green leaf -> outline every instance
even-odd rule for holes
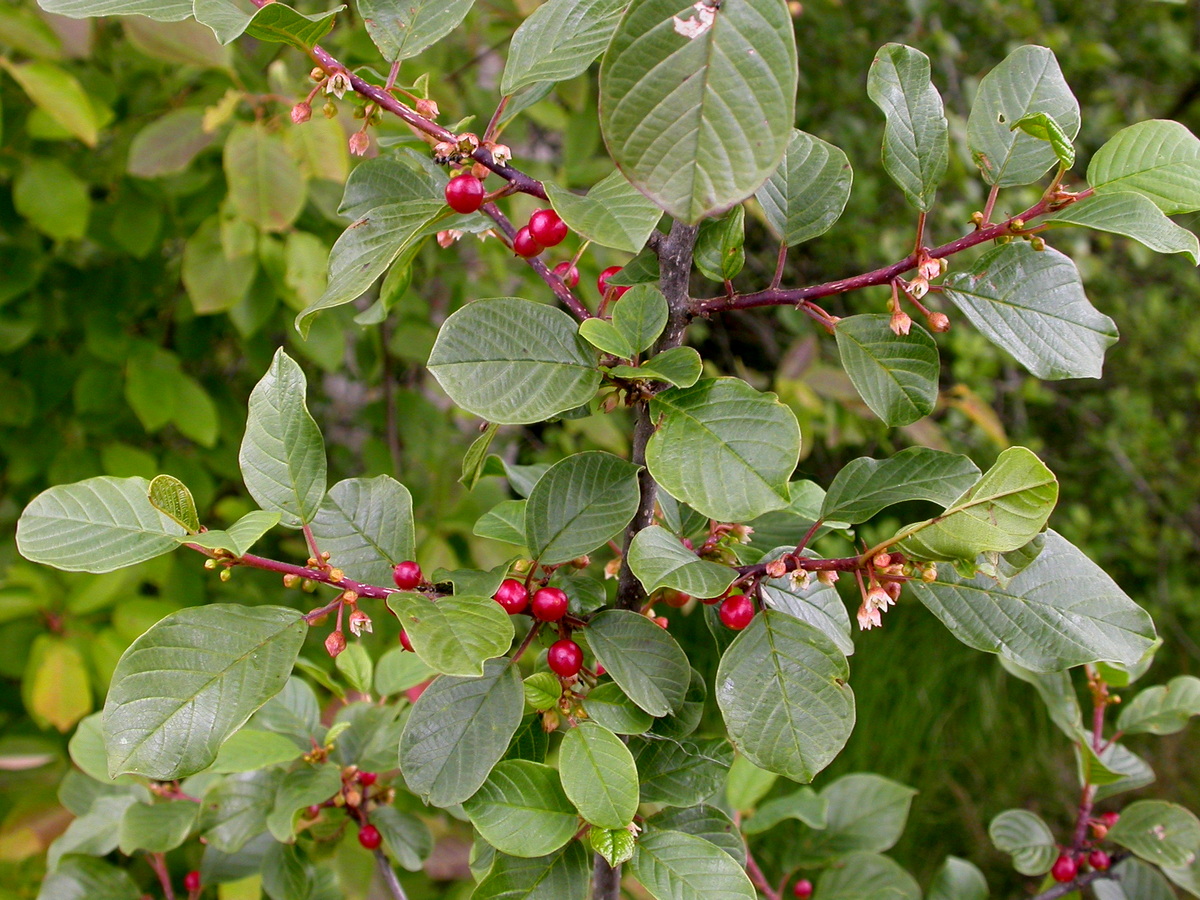
[[[586,896],[591,874],[591,858],[580,842],[572,841],[561,849],[545,857],[529,860],[498,854],[488,873],[478,885],[471,896],[472,900],[558,900]]]
[[[557,676],[550,672],[539,672],[524,679],[523,684],[525,703],[534,710],[541,711],[555,708],[563,693],[563,687]]]
[[[58,14],[74,18],[82,18],[121,15],[140,15],[164,22],[179,21],[189,18],[193,15],[193,0],[39,0],[39,6],[47,12]]]
[[[0,64],[18,84],[36,106],[70,134],[76,137],[89,147],[95,147],[98,141],[100,125],[97,110],[85,89],[75,77],[63,69],[51,63],[38,61],[21,63],[14,63],[5,58],[0,58]]]
[[[947,505],[945,511],[934,518],[903,528],[897,535],[898,547],[915,558],[923,560],[964,560],[973,562],[979,554],[990,551],[1005,552],[1020,549],[1041,532],[1057,501],[1058,485],[1053,473],[1026,447],[1012,447],[1002,452],[993,465],[976,483]]]
[[[54,240],[69,240],[83,238],[87,232],[91,207],[88,184],[62,162],[54,159],[33,159],[23,165],[12,183],[12,205],[36,229]]]
[[[967,137],[973,159],[987,183],[1004,187],[1028,184],[1040,178],[1057,160],[1054,148],[1046,142],[1011,127],[1029,114],[1044,113],[1056,123],[1068,140],[1073,140],[1079,131],[1080,121],[1079,105],[1066,82],[1053,52],[1044,47],[1025,45],[1016,49],[980,81],[967,124]]]
[[[579,331],[583,338],[599,349],[624,359],[632,359],[638,354],[651,346],[661,333],[667,322],[668,312],[666,300],[656,286],[647,284],[632,287],[614,308],[611,322],[595,317],[586,320],[580,324]]]
[[[1162,869],[1163,873],[1175,884],[1181,888],[1188,894],[1194,897],[1200,897],[1200,855],[1193,863],[1185,867],[1166,867]],[[1146,865],[1137,860],[1121,864],[1122,869],[1130,862],[1136,863],[1139,869],[1144,869]],[[1133,898],[1103,898],[1103,900],[1133,900]]]
[[[54,872],[63,858],[73,854],[86,854],[90,856],[106,856],[117,849],[120,823],[126,810],[137,803],[137,798],[129,793],[117,795],[101,796],[93,802],[87,812],[71,822],[65,831],[49,847],[46,860],[47,871]]]
[[[121,479],[103,476],[71,484],[52,487],[38,495],[25,509],[17,523],[16,538],[18,551],[27,559],[67,571],[104,573],[155,558],[178,546],[176,538],[184,534],[184,529],[154,508],[148,500],[149,481],[139,477]]]
[[[24,703],[31,716],[40,727],[52,726],[64,734],[92,711],[92,692],[87,663],[77,647],[63,638],[44,633],[36,636],[30,649],[21,686]]]
[[[632,755],[624,743],[610,731],[593,722],[581,722],[566,734],[559,750],[559,770],[563,789],[584,819],[593,825],[610,829],[623,828],[632,822],[639,803],[638,772]]]
[[[800,841],[808,857],[840,856],[857,851],[882,852],[894,846],[902,836],[916,791],[900,783],[872,774],[851,774],[838,779],[821,790],[820,797],[828,810],[822,829],[806,828]]]
[[[311,805],[323,803],[338,794],[342,788],[341,769],[330,762],[318,765],[302,767],[288,773],[279,785],[274,800],[273,808],[267,819],[267,826],[276,841],[287,843],[294,840],[297,814]]]
[[[1200,242],[1194,234],[1171,220],[1147,196],[1131,191],[1117,191],[1113,193],[1097,194],[1080,202],[1072,204],[1044,218],[1043,221],[1077,225],[1129,237],[1159,253],[1184,253],[1196,264],[1200,263]]]
[[[632,858],[635,848],[636,840],[633,834],[627,829],[602,829],[593,826],[589,831],[589,842],[595,852],[604,858],[610,867],[616,868],[627,862]]]
[[[384,696],[397,694],[431,679],[436,673],[418,656],[405,650],[401,647],[395,647],[385,653],[378,661],[375,671],[375,691]]]
[[[1068,257],[1050,248],[1037,252],[1026,241],[997,246],[980,258],[969,272],[956,274],[946,279],[944,295],[957,306],[983,335],[1013,356],[1032,373],[1042,379],[1100,377],[1105,350],[1118,339],[1113,320],[1098,312],[1086,298],[1076,266]]]
[[[239,456],[242,474],[249,492],[264,510],[280,512],[284,524],[293,527],[313,521],[325,496],[326,484],[326,464],[324,443],[319,428],[309,412],[306,403],[306,381],[303,370],[280,348],[274,357],[270,368],[251,393],[246,429]]]
[[[186,530],[191,535],[196,534],[201,528],[193,497],[187,487],[178,479],[168,475],[159,475],[150,481],[148,489],[148,497],[150,504]]]
[[[918,597],[961,641],[976,649],[997,653],[1035,672],[1051,672],[1103,659],[1129,665],[1137,661],[1154,641],[1154,627],[1148,615],[1122,592],[1106,574],[1074,546],[1053,531],[1047,531],[1045,549],[1033,563],[1002,588],[984,575],[968,581],[950,573],[940,573],[937,583],[908,582]]]
[[[130,144],[126,168],[128,173],[137,177],[150,179],[183,172],[201,152],[214,144],[217,139],[216,133],[204,131],[204,109],[199,107],[184,107],[164,113],[138,131]]]
[[[1108,832],[1108,839],[1130,850],[1139,857],[1155,865],[1170,867],[1182,867],[1191,865],[1200,853],[1200,822],[1194,814],[1178,805],[1156,800],[1139,800],[1122,809],[1120,819]]]
[[[1184,126],[1171,120],[1149,120],[1132,125],[1119,131],[1096,152],[1089,163],[1087,179],[1097,194],[1131,191],[1149,198],[1163,212],[1168,215],[1200,210],[1200,141]]]
[[[741,866],[719,847],[702,838],[681,832],[652,830],[642,836],[630,865],[633,874],[656,900],[707,900],[716,896],[726,900],[756,900],[757,895],[751,882]]]
[[[524,548],[526,540],[525,528],[526,500],[506,500],[498,504],[478,519],[473,527],[473,533],[478,536],[513,544]]]
[[[745,260],[744,244],[745,240],[744,209],[740,204],[721,216],[706,219],[701,222],[695,245],[693,262],[696,268],[709,279],[719,282],[731,279],[742,270]]]
[[[703,371],[703,365],[700,355],[694,348],[685,346],[668,349],[650,358],[636,367],[616,366],[609,369],[610,375],[620,378],[663,381],[680,388],[691,388],[699,379]]]
[[[692,225],[714,212],[728,208],[750,196],[778,166],[791,134],[797,75],[797,58],[792,21],[784,0],[727,0],[718,6],[697,6],[678,0],[640,0],[631,5],[618,26],[603,60],[600,77],[600,126],[611,155],[630,181],[674,217]]]
[[[799,459],[800,431],[795,415],[772,394],[759,392],[738,378],[701,379],[691,388],[669,389],[658,394],[651,400],[651,417],[660,424],[647,444],[646,457],[651,476],[672,496],[689,504],[703,515],[724,522],[740,522],[788,505],[788,481]],[[703,467],[696,466],[697,458],[706,461]]]
[[[387,61],[394,62],[415,56],[447,35],[463,21],[475,0],[360,0],[358,8],[371,38]]]
[[[741,813],[752,813],[758,805],[778,780],[778,775],[758,767],[745,757],[738,754],[732,762],[728,775],[725,796],[730,808]]]
[[[730,567],[699,558],[694,551],[687,549],[675,535],[660,526],[652,525],[638,532],[629,547],[628,558],[630,567],[649,594],[662,587],[668,587],[701,599],[717,597],[723,594],[737,576],[737,572]]]
[[[935,874],[925,900],[988,900],[989,896],[988,885],[981,871],[971,862],[950,855]]]
[[[301,850],[295,845],[275,843],[267,846],[262,863],[262,891],[272,900],[305,900],[311,896],[313,885],[314,869],[307,861]]]
[[[767,608],[774,609],[808,623],[817,628],[836,644],[843,654],[850,655],[854,652],[849,616],[836,588],[812,578],[805,584],[804,580],[794,581],[790,575],[777,579],[766,579],[761,582],[763,604]],[[792,551],[794,547],[784,547],[770,553],[763,560],[778,558],[783,553]]]
[[[210,845],[225,853],[237,853],[252,839],[266,829],[267,814],[271,809],[278,787],[284,777],[281,769],[267,769],[229,776],[209,787],[203,796],[201,827],[204,837]]]
[[[412,498],[407,488],[389,476],[381,475],[374,478],[356,478],[340,481],[329,490],[311,523],[312,530],[322,550],[330,553],[330,563],[341,569],[352,579],[371,584],[388,584],[396,563],[413,559],[415,552],[415,537],[412,513]]]
[[[937,347],[931,335],[917,323],[912,323],[908,335],[897,335],[890,328],[890,316],[886,314],[862,314],[841,319],[834,328],[842,364],[855,388],[869,408],[887,425],[893,427],[911,424],[932,412],[937,402],[940,364]]]
[[[579,336],[571,316],[555,308],[516,298],[500,298],[472,302],[449,317],[441,327],[427,366],[456,405],[491,422],[503,424],[525,424],[539,422],[588,402],[601,381],[594,352]]]
[[[383,837],[386,848],[407,871],[418,872],[422,870],[424,860],[430,856],[434,847],[434,839],[429,829],[421,819],[401,811],[392,806],[379,806],[370,812],[370,822],[378,827]]]
[[[937,188],[945,173],[949,155],[948,125],[941,97],[931,80],[929,59],[923,52],[901,44],[890,43],[883,46],[872,61],[867,80],[867,91],[870,98],[885,114],[886,124],[883,146],[883,164],[890,177],[899,185],[910,203],[920,211],[926,212],[932,207]]]
[[[409,637],[418,656],[437,671],[447,675],[480,676],[484,674],[486,661],[506,653],[513,639],[514,629],[511,618],[499,604],[492,598],[454,595],[441,598],[436,602],[414,593],[395,593],[388,596],[388,605],[395,613]]]
[[[501,759],[520,723],[524,706],[522,685],[516,669],[505,660],[492,660],[485,664],[483,678],[441,676],[428,687],[415,704],[404,727],[399,749],[399,764],[408,787],[428,804],[444,807],[465,801],[483,784],[494,765]]]
[[[843,151],[831,144],[797,129],[793,129],[782,163],[755,195],[762,207],[768,226],[783,243],[790,247],[826,233],[842,215],[850,195],[853,175],[850,164]]]
[[[303,752],[296,742],[286,735],[247,727],[240,730],[225,741],[208,771],[225,774],[244,772],[292,761],[300,757]]]
[[[1149,733],[1161,735],[1176,733],[1186,727],[1190,718],[1200,714],[1200,678],[1184,675],[1172,679],[1168,684],[1146,688],[1134,697],[1132,701],[1123,705],[1117,723],[1118,729],[1126,734]]]
[[[244,34],[262,41],[288,44],[302,51],[308,51],[331,30],[336,13],[346,8],[342,5],[320,14],[306,15],[281,2],[275,2],[259,7],[249,0],[194,0],[194,12],[197,20],[209,26],[223,44],[228,44]]]
[[[644,616],[628,610],[605,610],[596,615],[589,623],[587,634],[589,645],[599,662],[625,693],[638,707],[656,717],[667,715],[682,705],[690,679],[690,667],[683,651],[667,632]]]
[[[1014,868],[1021,874],[1032,876],[1047,873],[1060,852],[1050,829],[1040,817],[1026,810],[1013,809],[1004,811],[991,820],[988,829],[988,834],[996,848],[1012,856]]]
[[[306,180],[280,135],[270,133],[261,125],[241,125],[234,128],[225,142],[224,153],[224,167],[231,205],[241,217],[265,232],[285,231],[296,219],[303,209],[307,193]],[[281,3],[273,2],[261,11],[284,7]]]
[[[816,891],[821,900],[900,900],[921,900],[921,890],[915,879],[896,862],[885,856],[865,852],[851,854],[840,860],[838,866],[825,871],[818,881]]]
[[[640,799],[642,803],[665,804],[676,807],[692,807],[717,793],[721,789],[733,760],[733,750],[724,738],[677,741],[656,736],[631,739],[630,747],[635,759],[640,780]]]
[[[845,656],[827,636],[815,627],[786,614],[770,609],[759,612],[723,655],[716,676],[716,696],[731,739],[737,749],[758,766],[800,782],[808,782],[839,753],[849,737],[855,718],[854,696],[846,681],[850,674]]]
[[[557,850],[571,840],[578,828],[578,814],[560,784],[557,772],[549,766],[522,760],[509,760],[498,763],[482,786],[463,806],[472,823],[487,842],[502,853],[525,858],[544,856]]]
[[[220,224],[217,216],[206,219],[184,245],[181,275],[193,309],[199,316],[231,311],[246,296],[259,270],[257,256],[252,252],[238,252],[234,255],[227,255],[222,243]],[[149,407],[166,424],[170,407],[163,407],[160,383],[156,381],[155,386],[159,402],[158,408]],[[129,378],[133,378],[138,358],[134,357],[130,361]],[[144,412],[135,405],[135,409],[149,429]]]
[[[537,561],[544,565],[561,564],[593,551],[626,527],[636,513],[640,500],[638,477],[640,468],[606,452],[589,451],[570,456],[553,465],[536,484],[529,496],[525,511],[525,544]]]
[[[1111,870],[1114,877],[1110,879],[1100,879],[1093,883],[1092,891],[1097,900],[1162,900],[1175,900],[1176,895],[1157,869],[1136,859],[1124,859]],[[1167,875],[1179,870],[1163,869]],[[1192,889],[1184,888],[1194,895],[1196,891],[1193,883]],[[1186,882],[1177,882],[1181,886],[1185,886]]]
[[[1096,786],[1095,798],[1098,802],[1121,793],[1139,789],[1153,783],[1156,777],[1153,771],[1147,763],[1120,743],[1112,743],[1099,754],[1098,761],[1105,770],[1123,775],[1120,780]]]
[[[541,82],[561,82],[582,74],[607,46],[625,6],[624,0],[550,0],[535,10],[513,33],[501,82],[501,94],[511,95],[521,88]]]
[[[335,668],[352,690],[362,693],[366,693],[370,691],[373,681],[373,664],[370,656],[365,647],[358,643],[351,643],[338,656],[335,661]]]
[[[1054,119],[1044,112],[1035,112],[1022,117],[1011,126],[1012,130],[1020,129],[1032,137],[1049,143],[1053,149],[1060,165],[1065,170],[1071,169],[1075,161],[1075,151],[1071,140]]]
[[[48,874],[42,884],[36,900],[139,900],[143,894],[125,870],[114,866],[99,859],[73,855],[65,857],[56,870]]]
[[[926,500],[945,507],[950,505],[980,479],[980,470],[967,456],[922,447],[910,447],[882,461],[863,457],[853,460],[840,470],[829,487],[821,507],[820,519],[856,524],[867,521],[889,506],[916,500]]]
[[[239,557],[245,555],[269,530],[277,525],[281,518],[280,513],[255,510],[244,515],[226,530],[216,530],[177,539],[182,543],[194,544],[211,549],[225,549]]]
[[[604,683],[591,690],[583,700],[583,705],[590,719],[612,732],[625,735],[640,734],[649,731],[654,722],[653,717],[639,708],[615,683]]]
[[[140,637],[124,652],[116,668],[105,705],[103,723],[110,777],[128,772],[166,782],[201,770],[213,762],[222,743],[246,722],[250,715],[284,687],[307,631],[302,615],[295,610],[274,606],[244,607],[226,604],[213,604],[174,612]]]
[[[151,853],[162,853],[175,849],[186,840],[196,821],[200,808],[198,803],[186,800],[181,800],[152,804],[136,803],[128,807],[121,819],[119,831],[119,850],[128,857],[139,850]]]
[[[827,800],[815,792],[812,788],[805,786],[789,794],[774,797],[762,804],[754,815],[743,826],[744,834],[751,835],[764,832],[789,819],[795,819],[810,828],[820,830],[825,828],[829,812]]]
[[[715,806],[700,805],[689,808],[667,808],[646,820],[645,827],[653,830],[680,832],[702,838],[712,843],[726,853],[740,866],[744,866],[746,861],[746,844],[737,827],[725,812]]]
[[[547,181],[545,186],[551,205],[573,232],[592,242],[621,251],[637,253],[644,247],[663,213],[656,204],[633,186],[620,171],[614,171],[591,188],[585,196],[578,195]],[[614,6],[618,17],[623,4],[608,0],[567,0],[568,3]],[[556,5],[562,5],[562,0],[553,0],[537,10],[529,21]],[[611,20],[615,27],[615,16]]]
[[[489,423],[480,436],[474,440],[463,458],[462,467],[462,472],[459,482],[469,491],[473,491],[479,479],[483,476],[489,449],[500,427],[494,423]]]

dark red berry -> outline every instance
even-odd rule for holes
[[[581,649],[575,642],[569,639],[563,639],[552,644],[548,651],[547,662],[551,670],[563,678],[572,678],[579,672],[582,666],[583,656]]]
[[[482,181],[469,174],[461,174],[449,180],[445,188],[445,198],[448,205],[457,212],[465,214],[476,212],[482,205],[485,192]]]
[[[358,782],[362,785],[368,787],[375,784],[378,778],[377,773],[368,771],[359,771],[356,776]]]
[[[793,895],[801,900],[805,900],[812,896],[814,888],[812,882],[807,879],[801,879],[794,884]]]
[[[597,281],[597,286],[602,297],[605,296],[609,289],[608,284],[609,279],[621,271],[623,267],[617,266],[612,266],[602,271]],[[629,286],[613,286],[613,300],[621,297],[625,292],[629,290]]]
[[[191,893],[198,892],[201,887],[201,876],[199,871],[195,870],[191,870],[185,875],[183,883],[185,890]]]
[[[540,209],[533,213],[529,221],[528,227],[533,238],[544,247],[553,247],[562,242],[568,234],[568,227],[553,209]]]
[[[308,806],[306,811],[309,818],[315,819],[321,814],[321,806],[316,804],[312,805]]]
[[[1078,870],[1078,865],[1076,860],[1072,857],[1066,854],[1062,854],[1056,860],[1051,869],[1052,878],[1059,883],[1069,882],[1076,877]]]
[[[578,269],[571,265],[569,261],[565,261],[557,264],[553,269],[554,274],[558,275],[570,289],[577,286],[580,278]]]
[[[595,673],[597,677],[602,676],[606,674],[606,669],[601,664],[597,663],[595,667]]]
[[[754,615],[753,603],[746,594],[735,594],[726,598],[719,609],[719,617],[726,626],[734,630],[742,630],[749,625]]]
[[[382,836],[378,829],[373,825],[368,824],[362,827],[358,834],[358,839],[360,843],[365,849],[374,850],[378,848],[382,842]]]
[[[1116,812],[1111,811],[1101,814],[1101,820],[1107,828],[1112,828],[1119,821],[1120,815]]]
[[[665,589],[662,594],[662,598],[665,603],[673,608],[681,608],[687,605],[691,598],[688,594],[672,589]]]
[[[513,250],[518,255],[527,258],[537,256],[544,248],[532,235],[528,226],[523,226],[516,234],[513,240]]]
[[[406,631],[402,629],[400,633],[399,640],[402,647],[405,651],[413,652],[413,647],[411,640]]]
[[[551,622],[560,620],[566,613],[568,608],[568,599],[566,594],[558,588],[548,587],[538,590],[532,597],[531,609],[534,616],[541,621]]]
[[[1111,861],[1109,854],[1102,850],[1094,850],[1089,854],[1088,861],[1094,870],[1105,871],[1110,867]]]
[[[512,616],[523,611],[527,606],[529,599],[528,591],[520,581],[513,579],[505,579],[494,595],[494,599]]]
[[[406,591],[414,589],[421,583],[423,576],[420,566],[415,561],[403,561],[395,566],[393,572],[394,581],[398,588]]]

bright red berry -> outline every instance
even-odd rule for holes
[[[563,639],[552,644],[548,651],[547,662],[551,670],[563,678],[572,678],[579,672],[582,666],[583,656],[582,651],[576,643],[569,639]]]
[[[358,782],[362,785],[368,787],[375,784],[378,778],[378,773],[367,771],[359,771],[356,776]]]
[[[667,629],[669,626],[669,620],[664,616],[658,616],[652,620],[663,629]]]
[[[606,670],[602,665],[597,662],[595,669],[595,673],[597,677],[602,676],[606,674]]]
[[[812,896],[814,888],[812,882],[807,879],[801,879],[794,884],[793,892],[795,897],[805,900]]]
[[[190,893],[194,893],[199,891],[201,887],[201,876],[199,871],[195,870],[191,870],[185,875],[183,883],[185,890]]]
[[[719,609],[719,617],[726,626],[734,630],[742,630],[749,625],[754,615],[754,605],[748,596],[744,594],[734,594],[726,598]]]
[[[1101,814],[1101,820],[1107,828],[1112,828],[1119,821],[1120,815],[1116,812],[1111,811]]]
[[[482,205],[485,192],[482,181],[469,174],[462,174],[450,179],[445,188],[445,198],[448,205],[457,212],[465,214],[476,212]]]
[[[1076,877],[1078,870],[1078,865],[1076,860],[1072,857],[1066,854],[1062,854],[1056,860],[1051,869],[1052,878],[1059,883],[1069,882]]]
[[[1110,867],[1111,861],[1109,854],[1102,850],[1094,850],[1089,854],[1088,861],[1094,870],[1105,871]]]
[[[558,275],[564,282],[568,288],[573,288],[578,285],[580,277],[578,269],[571,265],[569,261],[564,261],[557,264],[553,269],[554,274]]]
[[[358,834],[358,839],[360,843],[365,849],[374,850],[378,848],[382,842],[382,835],[374,825],[369,824],[362,827]]]
[[[553,209],[540,209],[532,214],[528,226],[534,239],[544,247],[552,247],[562,242],[568,234],[568,226]]]
[[[520,581],[513,579],[505,579],[492,597],[512,616],[523,611],[527,606],[529,599],[528,591]]]
[[[536,256],[545,248],[533,236],[528,226],[525,226],[518,230],[513,240],[513,249],[516,254],[522,257],[528,258]]]
[[[420,566],[415,561],[403,561],[395,566],[393,572],[394,581],[398,588],[406,591],[414,589],[421,583],[423,576]]]
[[[609,279],[621,271],[623,267],[617,266],[612,266],[602,271],[597,281],[597,286],[601,296],[605,296],[609,289],[608,284]],[[629,290],[629,286],[613,286],[613,299],[621,297],[625,292]]]
[[[411,640],[406,631],[402,629],[400,633],[399,640],[402,647],[405,651],[413,652],[413,647]]]
[[[566,614],[568,607],[568,596],[558,588],[547,587],[539,590],[532,597],[531,609],[534,616],[541,621],[551,622],[560,620]]]

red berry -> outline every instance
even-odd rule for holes
[[[658,616],[652,620],[663,629],[668,629],[669,625],[669,620],[664,616]]]
[[[482,205],[485,192],[482,181],[469,174],[461,174],[449,180],[445,188],[445,198],[448,205],[457,212],[465,214],[476,212]]]
[[[595,669],[595,675],[598,677],[602,676],[606,674],[606,670],[602,665],[597,662]]]
[[[1060,883],[1068,882],[1076,877],[1078,870],[1078,864],[1074,858],[1066,854],[1062,854],[1056,860],[1051,869],[1051,874],[1054,880]]]
[[[393,575],[394,581],[398,588],[407,591],[414,589],[421,583],[423,576],[420,566],[415,561],[404,561],[394,566]]]
[[[522,257],[528,258],[536,256],[545,248],[532,235],[528,226],[525,226],[518,230],[513,240],[513,249],[516,254]]]
[[[533,213],[529,221],[528,227],[533,238],[544,247],[552,247],[562,242],[568,234],[568,227],[553,209],[540,209]]]
[[[1088,861],[1094,870],[1105,871],[1109,868],[1111,861],[1109,854],[1102,850],[1094,850],[1089,854]]]
[[[672,589],[665,589],[662,594],[662,598],[665,603],[672,608],[681,608],[687,605],[691,598],[688,594]]]
[[[575,642],[569,639],[563,639],[554,643],[548,650],[547,662],[551,670],[563,678],[572,678],[579,672],[582,666],[583,656],[581,649]]]
[[[794,884],[793,892],[795,897],[805,900],[812,896],[814,888],[812,882],[807,879],[801,879]]]
[[[605,296],[608,290],[608,280],[622,270],[621,266],[612,266],[602,271],[597,281],[597,286],[602,297]],[[613,286],[613,299],[621,297],[625,292],[629,290],[629,286]]]
[[[726,626],[734,630],[742,630],[749,625],[754,615],[754,605],[748,596],[744,594],[734,594],[726,598],[719,609],[719,617]]]
[[[365,849],[374,850],[378,848],[382,842],[382,836],[378,829],[373,825],[368,824],[362,827],[358,834],[358,839],[360,843]]]
[[[505,579],[492,597],[511,615],[518,614],[526,608],[529,598],[528,591],[520,581],[513,579]]]
[[[1120,817],[1119,813],[1111,811],[1101,814],[1101,820],[1107,828],[1112,828],[1118,821]]]
[[[317,804],[309,805],[306,811],[309,818],[316,819],[321,813],[321,806]]]
[[[411,640],[406,631],[402,629],[400,633],[399,640],[402,647],[405,651],[413,652],[413,647]]]
[[[557,264],[553,269],[554,274],[558,275],[569,288],[577,287],[580,277],[578,269],[571,265],[569,261],[564,261]]]
[[[185,875],[183,883],[185,890],[191,893],[198,892],[201,887],[201,876],[199,871],[195,870],[191,870]]]
[[[558,588],[548,587],[539,590],[533,595],[531,607],[533,615],[539,620],[549,622],[558,621],[566,614],[568,607],[568,599],[566,594]]]
[[[362,785],[368,787],[375,784],[378,778],[377,773],[368,771],[359,771],[357,774],[357,781]]]

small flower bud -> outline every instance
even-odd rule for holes
[[[729,527],[729,535],[739,543],[744,544],[750,543],[754,530],[751,526],[736,524]]]
[[[559,724],[559,714],[554,710],[548,710],[542,713],[542,728],[546,733],[550,733],[556,730]]]
[[[357,788],[352,787],[346,789],[344,792],[346,806],[353,808],[360,806],[363,798],[361,790]]]
[[[1045,240],[1039,236],[1033,236],[1030,241],[1031,246],[1034,251],[1044,251],[1046,248]]]
[[[604,568],[604,575],[606,579],[615,579],[618,575],[621,566],[622,560],[618,557],[607,562]]]
[[[512,568],[515,573],[522,574],[528,573],[532,567],[532,560],[524,559],[520,559],[513,564]]]
[[[946,314],[939,312],[932,312],[927,319],[927,323],[931,331],[938,333],[942,333],[947,332],[950,328],[950,320]]]
[[[316,582],[308,579],[304,579],[301,585],[301,589],[306,592],[311,593],[315,592],[317,586]]]
[[[908,335],[910,331],[912,323],[911,317],[901,309],[897,308],[892,312],[890,323],[890,327],[894,334],[899,335]]]
[[[211,571],[216,569],[218,565],[217,559],[209,558],[204,561],[204,568]]]
[[[876,568],[884,569],[892,564],[892,556],[885,552],[877,554],[874,558],[873,563]]]
[[[353,635],[359,636],[363,633],[373,633],[372,621],[369,615],[365,612],[361,610],[356,610],[349,616],[349,627]]]
[[[765,564],[765,572],[772,578],[782,578],[787,572],[787,564],[783,558],[771,561]]]
[[[571,566],[578,569],[583,569],[588,567],[591,563],[590,557],[585,554],[570,561]]]
[[[307,102],[301,101],[294,106],[291,111],[291,119],[294,124],[302,124],[310,120],[312,113],[311,105]]]
[[[894,602],[899,598],[902,588],[902,583],[898,581],[887,581],[883,586],[885,591]]]
[[[334,95],[339,99],[343,98],[346,92],[352,89],[352,86],[349,75],[343,69],[331,75],[325,86],[326,93]]]
[[[928,583],[932,583],[936,581],[937,577],[937,568],[935,564],[929,562],[923,570],[921,576],[923,582]]]
[[[416,112],[420,115],[430,119],[436,119],[441,114],[438,105],[435,101],[427,99],[419,99],[416,103]]]
[[[310,70],[309,77],[311,81],[318,83],[322,82],[327,77],[325,72],[320,66],[315,66]]]
[[[331,568],[328,573],[330,580],[337,583],[345,578],[344,571],[339,568]]]
[[[982,227],[984,223],[984,217],[982,211],[977,211],[971,214],[971,222],[978,228]]]
[[[828,586],[832,586],[838,581],[840,576],[838,572],[834,570],[823,570],[818,573],[818,581],[822,584]]]
[[[369,148],[370,144],[370,140],[368,134],[364,131],[358,131],[351,135],[348,141],[349,151],[351,155],[358,156],[364,156]]]
[[[283,575],[283,583],[285,588],[294,589],[300,586],[301,580],[299,576],[294,574]]]
[[[338,113],[337,105],[331,100],[326,100],[322,108],[322,112],[325,118],[332,119],[336,117]]]
[[[342,631],[336,630],[328,635],[325,641],[325,646],[329,655],[336,658],[346,647],[346,640]]]
[[[1019,218],[1013,218],[1009,225],[1009,230],[1015,233],[1024,230],[1025,224],[1023,219]]]
[[[939,266],[939,275],[944,275],[948,270],[948,260],[944,257],[937,259]]]
[[[462,231],[451,229],[437,232],[437,242],[440,247],[444,249],[448,248],[461,239],[464,233]]]
[[[220,571],[219,577],[222,582],[228,582],[232,577],[232,570],[228,568],[225,568]]]
[[[924,275],[920,275],[908,284],[907,291],[914,299],[919,300],[923,298],[928,292],[928,280]]]

